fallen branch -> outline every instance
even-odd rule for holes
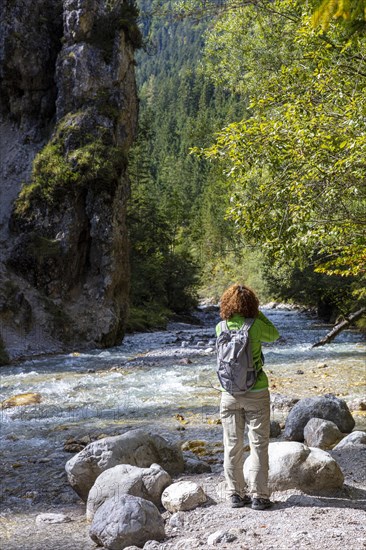
[[[355,321],[359,319],[366,311],[366,307],[361,308],[361,309],[345,318],[344,320],[339,323],[322,339],[311,346],[314,347],[318,347],[326,344],[331,342],[340,332],[346,328]]]

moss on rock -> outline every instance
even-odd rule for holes
[[[30,182],[24,185],[15,203],[14,215],[21,217],[26,215],[32,203],[40,201],[50,206],[57,205],[59,199],[64,198],[66,193],[74,195],[85,189],[91,188],[95,191],[113,192],[117,187],[121,173],[126,168],[126,157],[122,148],[112,145],[109,119],[102,116],[94,116],[89,113],[74,113],[64,117],[60,122],[51,141],[41,150],[35,158]]]

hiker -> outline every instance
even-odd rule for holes
[[[268,379],[263,369],[263,359],[261,342],[272,342],[279,338],[278,331],[259,309],[259,300],[253,291],[244,285],[234,284],[223,293],[220,303],[220,315],[223,321],[216,326],[217,343],[219,347],[220,338],[230,337],[242,328],[246,330],[250,357],[253,365],[254,377],[249,384],[253,384],[245,391],[237,391],[239,382],[229,384],[227,378],[228,371],[227,367],[228,363],[222,363],[223,367],[218,366],[218,374],[222,388],[220,408],[220,416],[223,428],[224,454],[224,471],[226,482],[226,494],[233,508],[237,508],[250,504],[253,509],[262,510],[271,507],[273,503],[269,500],[268,478],[269,460],[268,451],[270,428],[270,397],[268,387]],[[252,464],[249,474],[248,490],[251,496],[247,495],[243,472],[244,456],[244,434],[245,426],[247,424]],[[218,349],[218,364],[220,354]]]

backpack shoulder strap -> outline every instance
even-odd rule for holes
[[[224,321],[221,321],[219,327],[220,325],[220,333],[224,331],[229,331],[229,328],[227,324],[226,320],[222,320]]]
[[[243,330],[247,328],[248,332],[249,330],[253,324],[255,320],[254,318],[249,318],[245,320],[240,330]]]

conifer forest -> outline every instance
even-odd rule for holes
[[[365,2],[275,0],[271,1],[211,2],[173,2],[140,0],[138,7],[142,44],[135,57],[139,99],[139,127],[137,139],[130,155],[131,196],[128,217],[131,246],[132,283],[130,323],[132,327],[162,324],[171,313],[184,314],[201,298],[217,301],[223,289],[238,279],[255,288],[262,300],[284,300],[316,308],[319,315],[328,321],[362,308],[365,301],[365,257],[366,187],[365,183],[366,113],[365,91],[366,69]]]

